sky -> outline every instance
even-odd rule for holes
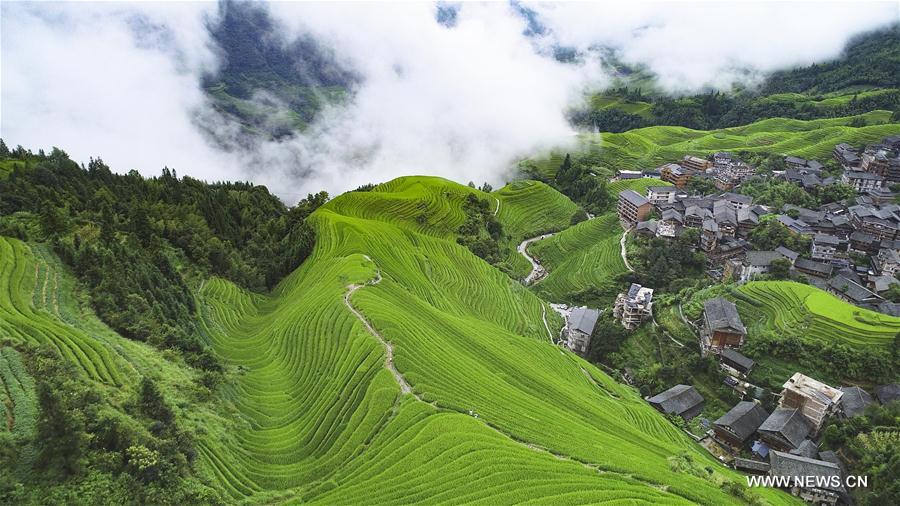
[[[288,202],[324,188],[331,194],[409,174],[439,175],[461,182],[501,184],[512,177],[516,160],[574,141],[574,133],[564,117],[566,109],[579,103],[586,89],[602,89],[611,79],[590,56],[577,64],[563,64],[548,56],[555,45],[585,50],[600,46],[615,48],[626,62],[643,64],[658,74],[661,85],[677,94],[712,88],[727,89],[737,81],[752,87],[765,72],[835,58],[851,36],[898,20],[897,2],[660,2],[524,3],[544,28],[536,35],[526,35],[527,22],[510,3],[451,3],[458,11],[453,27],[437,23],[435,3],[271,3],[270,10],[285,40],[308,34],[332,48],[338,58],[363,78],[348,104],[326,109],[302,136],[227,151],[211,141],[205,130],[226,135],[236,127],[214,114],[200,86],[201,76],[218,68],[222,59],[204,27],[217,16],[217,6],[211,2],[5,3],[0,4],[0,134],[8,144],[37,149],[58,146],[80,162],[99,155],[118,173],[135,169],[146,175],[158,175],[164,165],[204,180],[249,180],[265,185]]]

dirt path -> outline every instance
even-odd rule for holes
[[[553,232],[524,240],[517,248],[517,251],[525,257],[532,264],[532,270],[526,277],[523,284],[527,285],[537,281],[544,277],[547,273],[545,268],[538,263],[535,259],[528,254],[527,248],[531,243],[554,236]]]
[[[354,307],[350,301],[352,294],[361,287],[375,285],[381,282],[382,277],[379,269],[374,278],[364,284],[352,284],[348,286],[348,290],[344,296],[344,303],[359,321],[364,325],[368,332],[376,338],[382,345],[385,349],[385,366],[391,373],[400,387],[402,393],[412,395],[418,400],[422,400],[418,395],[413,392],[411,387],[400,372],[396,368],[394,364],[392,344],[384,338],[358,310]]]
[[[626,239],[627,235],[631,229],[629,228],[624,231],[620,240],[621,256],[626,267],[630,272],[634,272],[634,270],[630,264],[627,258],[626,247]]]
[[[499,212],[501,203],[500,200],[495,197],[495,198],[497,205],[495,210],[493,214],[495,215],[493,216],[497,216]]]

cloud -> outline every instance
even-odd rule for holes
[[[145,174],[157,175],[165,164],[206,179],[229,179],[241,177],[240,167],[225,154],[208,145],[192,120],[195,110],[205,107],[205,97],[198,83],[199,74],[217,64],[214,53],[207,47],[202,24],[204,12],[198,5],[176,8],[162,3],[142,5],[140,12],[117,4],[2,4],[2,135],[6,141],[35,149],[56,146],[66,150],[74,159],[84,161],[99,154],[116,171],[138,170]]]
[[[836,56],[851,35],[897,19],[896,3],[640,3],[633,2],[527,4],[545,29],[540,36],[525,36],[527,22],[509,3],[459,4],[451,27],[437,23],[435,4],[415,3],[341,4],[276,2],[268,6],[284,32],[274,35],[286,41],[302,35],[313,35],[362,78],[348,103],[325,109],[302,136],[275,141],[232,143],[231,150],[212,143],[208,131],[220,139],[236,139],[240,129],[212,110],[200,86],[201,75],[220,64],[204,24],[218,15],[215,3],[130,3],[68,4],[2,3],[2,94],[0,98],[0,133],[7,142],[40,149],[58,145],[80,161],[99,154],[117,171],[137,170],[153,176],[165,165],[206,180],[251,179],[291,201],[320,188],[333,193],[407,174],[437,174],[459,181],[503,183],[517,158],[573,140],[563,113],[588,87],[609,82],[593,58],[578,65],[558,63],[544,50],[559,44],[585,50],[599,45],[617,48],[624,61],[647,64],[669,89],[689,91],[706,86],[726,87],[748,75]]]
[[[548,38],[560,44],[583,49],[598,45],[617,48],[625,62],[645,65],[658,75],[660,84],[670,91],[689,92],[708,87],[726,89],[736,82],[747,82],[748,78],[760,78],[762,73],[825,60],[837,56],[852,35],[900,20],[897,3],[889,1],[871,2],[796,1],[790,2],[751,1],[747,2],[649,2],[634,1],[609,3],[540,3],[531,5],[550,32]]]

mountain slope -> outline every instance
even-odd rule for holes
[[[216,480],[236,498],[291,497],[314,502],[415,502],[460,501],[502,503],[526,500],[596,502],[611,500],[719,503],[739,501],[719,484],[738,477],[714,463],[690,440],[637,396],[591,365],[549,343],[548,335],[562,323],[551,318],[552,329],[543,324],[542,314],[552,314],[544,302],[449,239],[462,218],[457,203],[476,190],[438,179],[409,177],[396,180],[368,192],[350,192],[323,206],[311,216],[318,238],[314,254],[269,297],[252,295],[223,280],[209,280],[200,292],[203,328],[218,354],[242,371],[227,395],[238,410],[233,430],[204,439],[202,452]],[[718,468],[709,479],[676,473],[670,458],[682,454],[698,464]],[[771,491],[759,491],[768,501],[781,502],[790,498]]]
[[[579,136],[579,145],[576,152],[590,155],[592,164],[617,170],[642,170],[680,159],[685,155],[709,154],[719,151],[743,151],[777,153],[824,161],[830,159],[834,145],[843,142],[855,145],[878,142],[885,136],[896,134],[900,127],[897,123],[890,123],[891,111],[874,111],[866,114],[848,117],[805,121],[779,118],[763,120],[744,126],[705,131],[673,126],[656,126],[637,129],[622,133],[585,134]],[[525,161],[522,166],[546,177],[553,177],[559,166],[560,154],[555,152],[542,159]],[[866,126],[855,126],[854,121],[864,121]]]

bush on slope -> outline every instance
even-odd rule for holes
[[[229,391],[238,415],[233,431],[203,440],[203,458],[235,498],[292,498],[312,502],[481,502],[642,500],[657,503],[718,503],[738,501],[713,481],[674,473],[666,458],[685,451],[713,467],[713,461],[636,395],[581,359],[550,344],[542,318],[546,303],[445,236],[438,221],[420,224],[401,215],[395,224],[376,209],[418,191],[421,196],[464,193],[458,185],[432,179],[408,178],[391,189],[339,197],[310,217],[319,237],[313,255],[269,297],[254,296],[221,279],[209,280],[201,292],[202,327],[227,364],[244,371]],[[385,365],[386,350],[349,309],[349,303],[391,344],[394,366],[414,390],[405,396]],[[345,302],[348,286],[380,278],[380,282],[360,288]],[[783,493],[760,491],[769,501],[790,501]],[[735,473],[715,470],[716,479],[733,480]],[[427,204],[453,217],[443,204]]]

